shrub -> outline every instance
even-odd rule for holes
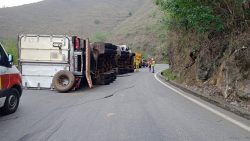
[[[100,24],[101,22],[100,21],[96,19],[94,22],[96,24]]]
[[[94,42],[105,42],[107,39],[107,33],[103,32],[97,32],[91,37],[91,41]]]
[[[177,77],[174,75],[170,69],[166,69],[168,70],[163,71],[163,76],[168,80],[176,80]]]
[[[132,16],[132,12],[130,11],[128,15],[130,18]]]
[[[249,7],[250,3],[248,1],[244,0],[199,0],[155,0],[155,3],[166,13],[166,17],[169,25],[175,27],[179,28],[183,30],[189,30],[198,32],[219,31],[232,31],[236,29],[245,29],[248,27],[247,22],[250,18],[249,13]]]

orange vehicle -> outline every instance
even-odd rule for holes
[[[139,62],[138,66],[139,65],[138,67],[141,68],[142,66],[142,54],[138,52],[135,53],[134,64],[134,68],[137,68],[136,63],[137,62]]]

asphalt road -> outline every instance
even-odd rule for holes
[[[115,82],[107,86],[99,86],[92,89],[86,88],[76,92],[64,94],[57,93],[52,91],[43,90],[39,91],[25,90],[18,111],[12,115],[6,116],[0,116],[0,141],[232,141],[250,141],[250,133],[240,127],[194,103],[158,82],[154,77],[154,74],[149,73],[147,69],[142,69],[140,72],[119,76]],[[248,126],[250,125],[250,121],[237,116],[201,100],[189,94],[189,96],[201,102],[223,114],[227,115]],[[158,65],[156,70],[160,70],[167,67],[166,65]]]

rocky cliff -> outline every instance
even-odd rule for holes
[[[215,35],[211,36],[187,35],[184,37],[179,33],[176,32],[171,34],[170,38],[169,49],[169,57],[171,65],[172,72],[177,76],[177,81],[189,87],[207,94],[217,96],[221,96],[227,101],[237,106],[240,106],[250,111],[250,36],[249,31],[239,34],[229,35]]]

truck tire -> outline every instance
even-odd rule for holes
[[[111,83],[111,79],[109,78],[103,80],[103,85],[109,85]]]
[[[4,107],[1,108],[1,113],[5,115],[11,114],[15,112],[17,109],[19,105],[19,101],[20,99],[18,90],[14,88],[11,89],[5,92],[9,93],[8,94],[5,101]]]
[[[73,87],[75,83],[75,77],[72,72],[63,70],[64,71],[58,71],[60,72],[56,73],[54,77],[53,76],[52,84],[57,91],[63,93],[70,91]]]

